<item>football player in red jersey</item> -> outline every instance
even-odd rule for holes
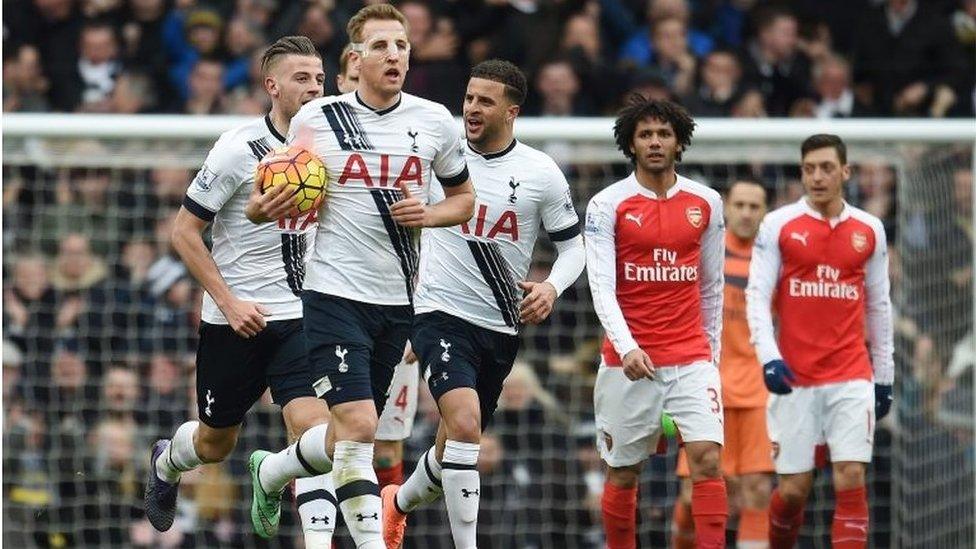
[[[763,221],[754,248],[747,291],[747,317],[770,397],[766,416],[779,483],[770,503],[770,542],[772,549],[793,547],[802,524],[804,505],[812,485],[816,444],[825,439],[832,459],[836,506],[832,528],[833,548],[862,548],[867,546],[868,512],[864,466],[871,461],[875,423],[889,412],[892,400],[893,366],[893,338],[886,238],[881,220],[844,202],[843,185],[850,175],[845,143],[836,135],[818,134],[805,139],[801,147],[801,173],[806,195],[798,201],[771,212]],[[773,327],[771,303],[778,317],[778,334]]]
[[[609,548],[636,548],[637,484],[641,467],[659,438],[661,411],[671,414],[684,438],[693,484],[692,509],[699,548],[724,548],[727,511],[726,489],[720,466],[720,452],[723,441],[721,386],[717,367],[722,321],[724,242],[723,206],[718,192],[675,173],[675,165],[690,142],[695,123],[683,108],[668,101],[649,101],[637,95],[619,114],[614,130],[618,147],[635,166],[635,172],[598,193],[588,204],[585,231],[588,273],[594,306],[606,333],[594,394],[600,455],[609,467],[602,500],[604,527]]]

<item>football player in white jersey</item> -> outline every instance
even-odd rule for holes
[[[437,400],[442,419],[434,447],[427,451],[405,485],[383,488],[384,537],[388,547],[400,547],[407,514],[420,505],[444,495],[455,548],[475,548],[480,482],[476,467],[482,431],[491,420],[505,378],[511,370],[519,347],[519,331],[524,323],[538,323],[547,318],[558,295],[580,276],[586,261],[578,217],[566,179],[552,158],[513,139],[513,126],[526,92],[525,76],[514,64],[492,59],[473,68],[462,107],[467,138],[465,153],[478,196],[475,215],[470,221],[451,227],[423,232],[420,273],[415,302],[416,315],[410,341],[425,370],[431,392]],[[540,226],[544,226],[559,253],[548,278],[541,282],[525,281]]]
[[[170,440],[156,441],[151,452],[151,464],[145,495],[146,516],[158,531],[167,531],[173,523],[180,476],[204,463],[220,462],[235,448],[242,418],[269,386],[275,403],[279,404],[291,439],[327,418],[327,408],[315,397],[304,345],[300,293],[304,272],[304,255],[316,223],[315,210],[299,216],[290,196],[278,187],[264,195],[253,193],[256,164],[271,149],[283,146],[290,121],[301,105],[322,96],[324,77],[322,62],[312,42],[306,37],[284,37],[267,49],[261,62],[266,88],[272,99],[271,113],[221,135],[190,186],[176,220],[171,243],[205,291],[196,366],[199,421],[184,422]],[[308,546],[324,547],[315,540],[326,534],[309,533],[309,524],[318,532],[334,524],[335,508],[326,498],[318,504],[331,508],[331,518],[321,519],[330,512],[318,510],[316,523],[303,511]],[[246,212],[274,212],[278,225],[256,225],[248,221]],[[332,489],[318,476],[297,489],[299,500],[314,491]],[[213,249],[209,252],[201,235],[212,224]]]
[[[417,407],[419,374],[418,363],[408,344],[403,360],[397,365],[392,379],[386,404],[379,418],[374,445],[374,468],[381,489],[388,484],[401,484],[403,480],[402,474],[403,441],[410,436]],[[340,93],[349,93],[357,88],[359,80],[359,67],[350,61],[351,45],[347,45],[342,52],[339,63],[339,72],[336,78],[337,87]]]
[[[405,17],[389,3],[364,6],[347,24],[353,48],[352,60],[361,70],[356,92],[315,100],[303,106],[292,120],[288,142],[311,148],[325,163],[331,178],[326,200],[319,212],[319,223],[302,298],[306,341],[316,394],[328,402],[333,420],[309,429],[296,443],[277,453],[253,452],[249,464],[253,484],[252,521],[259,532],[269,535],[277,530],[280,514],[280,492],[291,479],[334,470],[337,501],[358,548],[382,547],[380,492],[373,466],[373,440],[396,364],[400,362],[412,322],[414,281],[419,258],[414,235],[422,228],[458,225],[471,218],[475,197],[455,123],[446,107],[402,92],[410,52]],[[446,198],[428,206],[428,198],[436,175]]]

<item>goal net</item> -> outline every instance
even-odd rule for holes
[[[287,440],[278,410],[265,398],[248,415],[236,450],[227,461],[184,475],[176,524],[166,536],[155,533],[141,515],[142,487],[149,445],[195,414],[194,353],[201,293],[166,241],[186,187],[218,134],[242,121],[234,118],[124,117],[6,115],[3,138],[3,542],[12,546],[300,547],[298,516],[285,505],[280,537],[266,542],[251,535],[246,457],[255,448],[281,448]],[[843,122],[703,120],[678,172],[721,190],[740,177],[759,179],[771,192],[771,208],[796,200],[802,193],[797,166],[800,140],[823,130],[846,137],[854,170],[846,191],[849,201],[883,218],[891,243],[892,296],[895,306],[897,373],[895,411],[878,426],[874,464],[868,469],[873,547],[972,547],[974,536],[974,399],[972,175],[975,132],[968,123],[916,121]],[[525,330],[522,353],[483,445],[479,464],[482,482],[479,546],[505,548],[602,548],[600,511],[603,471],[596,449],[592,394],[601,332],[584,276],[560,298],[549,322]],[[522,140],[551,154],[568,176],[581,215],[591,195],[630,172],[610,137],[611,120],[520,120],[515,131]],[[679,487],[674,477],[675,448],[647,464],[640,485],[639,532],[641,547],[668,547],[672,510]],[[801,538],[802,547],[829,547],[832,495],[829,470],[819,472]],[[451,547],[449,528],[442,503],[412,514],[406,547]],[[405,442],[405,470],[408,475],[436,432],[437,409],[423,384],[413,436]],[[549,242],[539,242],[530,278],[543,279],[555,255]],[[352,547],[342,527],[337,533],[339,547]]]

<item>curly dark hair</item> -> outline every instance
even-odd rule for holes
[[[491,59],[479,63],[472,69],[470,77],[484,79],[501,83],[505,86],[505,95],[512,104],[521,106],[525,100],[527,92],[527,86],[524,74],[516,65],[508,61],[497,59]]]
[[[689,145],[696,124],[686,109],[674,102],[663,100],[650,100],[639,94],[633,94],[626,105],[618,114],[614,127],[614,137],[618,148],[628,159],[632,164],[636,163],[636,158],[631,149],[636,128],[639,122],[648,118],[656,119],[670,124],[675,133],[679,147],[676,158],[680,162],[682,153]]]

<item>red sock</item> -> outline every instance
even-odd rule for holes
[[[767,509],[740,508],[739,513],[739,521],[737,542],[761,542],[765,543],[769,538],[769,518]]]
[[[769,535],[770,549],[792,549],[796,542],[804,517],[804,505],[792,507],[781,498],[777,489],[773,491],[769,509]]]
[[[379,485],[381,489],[386,486],[392,484],[403,484],[403,466],[402,462],[398,462],[396,465],[385,468],[379,468],[375,469]]]
[[[864,549],[867,545],[867,538],[869,519],[866,488],[862,487],[835,492],[836,503],[832,526],[832,547],[836,549]]]
[[[637,487],[629,488],[620,488],[606,481],[604,485],[604,491],[602,497],[602,509],[603,523],[608,549],[636,549],[636,527]]]
[[[679,499],[675,504],[672,528],[672,547],[675,549],[695,549],[695,528],[690,506]]]
[[[726,487],[724,479],[707,479],[694,482],[692,494],[692,512],[697,540],[697,547],[701,549],[725,549],[725,532],[728,510]]]

